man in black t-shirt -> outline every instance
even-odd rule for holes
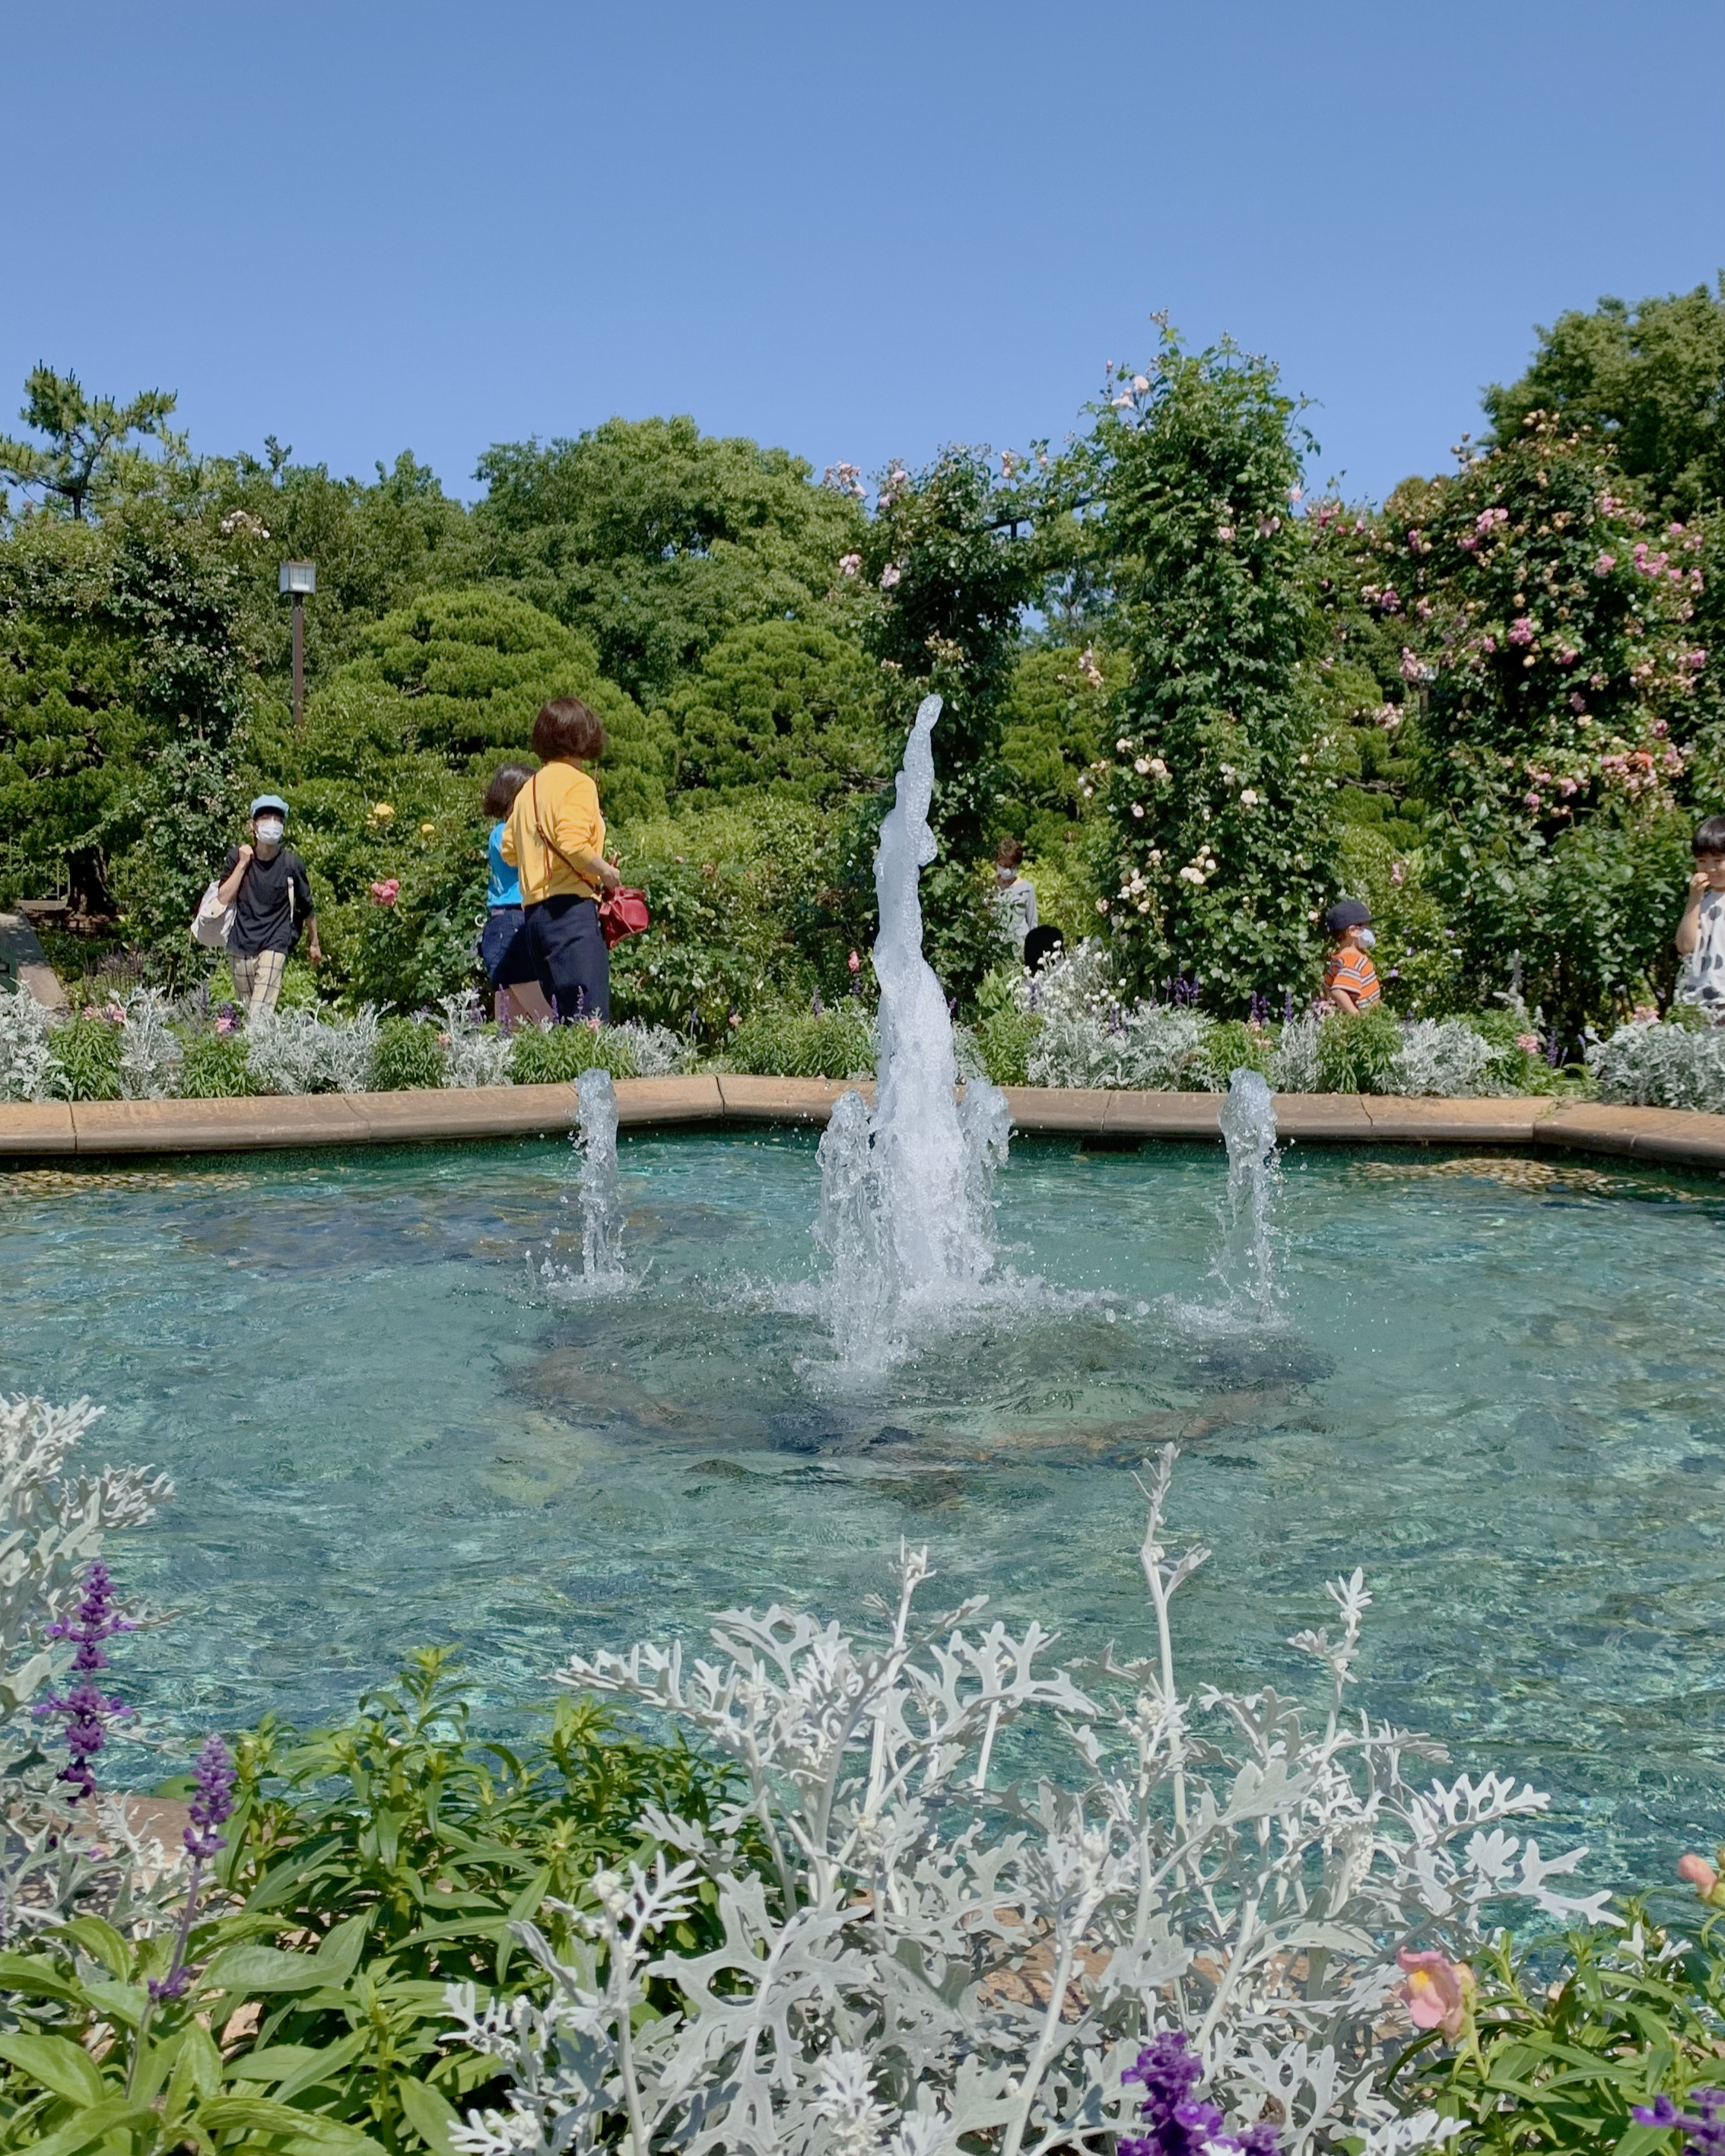
[[[220,902],[236,910],[227,946],[236,996],[249,1019],[272,1012],[280,996],[286,958],[304,926],[308,936],[307,955],[315,967],[321,957],[309,877],[303,860],[282,844],[288,804],[277,794],[263,794],[251,802],[250,814],[253,843],[229,849],[218,892]]]

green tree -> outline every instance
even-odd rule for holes
[[[235,631],[235,572],[224,546],[164,504],[146,501],[116,507],[101,525],[44,517],[28,518],[0,547],[0,877],[11,891],[63,886],[82,906],[98,911],[123,891],[141,938],[182,941],[215,840],[225,844],[225,803],[248,714],[245,654]]]
[[[331,692],[363,685],[392,690],[403,700],[408,727],[405,746],[440,754],[452,768],[480,775],[503,752],[526,752],[536,711],[547,699],[571,693],[585,700],[606,724],[608,748],[597,775],[608,817],[620,820],[663,814],[669,729],[662,717],[649,719],[616,684],[603,677],[592,643],[523,600],[492,586],[429,593],[358,631],[354,657],[330,678]]]
[[[986,846],[1007,778],[999,757],[1003,726],[1021,641],[1024,610],[1038,589],[1038,563],[1029,542],[1037,504],[1029,486],[1010,476],[1020,460],[1004,458],[1007,476],[996,476],[986,451],[953,446],[923,470],[893,465],[880,476],[875,511],[860,554],[847,558],[846,571],[874,596],[863,629],[868,647],[880,665],[891,752],[906,737],[916,706],[930,692],[941,694],[944,705],[935,741],[936,783],[930,818],[948,870],[966,868]],[[937,883],[928,889],[936,911],[942,902]]]
[[[28,489],[39,489],[75,521],[84,521],[87,505],[116,487],[136,482],[146,459],[132,444],[133,437],[154,436],[172,454],[183,452],[184,442],[166,427],[177,402],[173,394],[157,390],[143,392],[122,406],[109,398],[90,398],[74,374],[60,375],[40,364],[26,378],[26,400],[18,414],[33,429],[48,438],[46,446],[0,436],[0,475]]]
[[[882,742],[875,707],[878,675],[854,642],[817,622],[776,619],[735,630],[706,653],[697,672],[671,697],[670,713],[676,736],[676,787],[700,806],[766,789],[819,803],[877,784],[884,774]]]
[[[1591,314],[1572,310],[1538,333],[1539,346],[1527,371],[1513,384],[1488,388],[1482,400],[1495,427],[1497,444],[1515,444],[1531,413],[1552,413],[1569,426],[1589,425],[1615,444],[1624,476],[1645,481],[1655,506],[1682,517],[1725,505],[1725,272],[1713,290],[1703,285],[1686,294],[1645,299],[1633,308],[1617,298],[1603,298]]]
[[[1251,993],[1302,990],[1314,972],[1314,920],[1336,886],[1315,696],[1307,657],[1314,633],[1307,593],[1306,541],[1293,515],[1307,439],[1271,366],[1227,344],[1194,355],[1165,329],[1160,353],[1147,373],[1122,367],[1086,450],[1103,506],[1117,636],[1133,667],[1112,752],[1106,808],[1114,830],[1117,892],[1103,901],[1120,951],[1141,983],[1177,972],[1202,979],[1205,1002],[1221,1009],[1243,1004]]]
[[[278,565],[283,558],[309,559],[316,564],[318,590],[305,610],[307,679],[313,688],[355,654],[366,631],[381,618],[426,593],[476,581],[479,559],[465,506],[445,495],[434,472],[404,451],[371,483],[334,477],[325,465],[294,465],[290,452],[271,439],[261,459],[249,456],[206,464],[203,515],[234,543],[246,635],[259,669],[286,703],[290,658],[290,613],[278,591]]]
[[[712,645],[737,627],[771,619],[819,618],[840,557],[858,543],[862,520],[854,501],[812,483],[811,467],[789,453],[745,439],[704,437],[691,418],[613,420],[574,439],[493,446],[477,469],[488,490],[473,517],[486,570],[594,642],[603,671],[645,705],[664,698]]]

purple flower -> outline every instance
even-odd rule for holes
[[[193,1824],[184,1830],[183,1841],[189,1854],[198,1862],[209,1861],[225,1843],[225,1839],[214,1834],[213,1829],[226,1821],[232,1814],[235,1766],[221,1738],[213,1734],[207,1738],[193,1768],[194,1794],[188,1808]]]
[[[77,1646],[73,1662],[74,1681],[64,1694],[50,1696],[33,1709],[38,1715],[59,1714],[66,1717],[65,1738],[70,1758],[56,1779],[70,1784],[72,1802],[95,1794],[97,1786],[90,1762],[105,1746],[105,1722],[131,1712],[121,1700],[104,1695],[93,1681],[94,1674],[108,1665],[100,1643],[115,1635],[136,1629],[133,1622],[118,1614],[112,1581],[105,1564],[94,1563],[85,1578],[84,1591],[73,1619],[56,1621],[48,1628],[49,1637],[71,1640]]]
[[[1693,2091],[1690,2100],[1698,2107],[1698,2117],[1679,2112],[1669,2096],[1661,2094],[1651,2107],[1632,2106],[1632,2117],[1637,2124],[1660,2128],[1675,2128],[1686,2133],[1685,2156],[1725,2156],[1725,2091],[1708,2088]]]
[[[1141,2082],[1146,2092],[1139,2113],[1147,2131],[1120,2138],[1119,2156],[1279,2156],[1280,2143],[1275,2128],[1263,2121],[1233,2132],[1225,2128],[1222,2112],[1214,2104],[1194,2101],[1194,2093],[1204,2069],[1183,2031],[1163,2031],[1141,2050],[1135,2065],[1124,2072],[1123,2082]]]
[[[188,1987],[191,1974],[186,1964],[186,1951],[198,1910],[203,1866],[227,1844],[213,1830],[231,1816],[236,1767],[220,1737],[212,1734],[206,1738],[193,1768],[193,1794],[188,1807],[192,1824],[183,1830],[182,1842],[193,1862],[171,1966],[165,1978],[147,1980],[150,1999],[157,2003],[181,1999]]]

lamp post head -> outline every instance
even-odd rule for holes
[[[299,598],[316,592],[316,565],[310,562],[290,561],[280,564],[279,574],[279,589],[281,594]]]

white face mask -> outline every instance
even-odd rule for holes
[[[280,843],[284,834],[284,824],[279,818],[264,817],[259,819],[255,827],[257,839],[264,844],[274,845]]]
[[[1374,947],[1377,938],[1373,931],[1368,927],[1363,927],[1358,932],[1358,940],[1360,946],[1368,951]]]

